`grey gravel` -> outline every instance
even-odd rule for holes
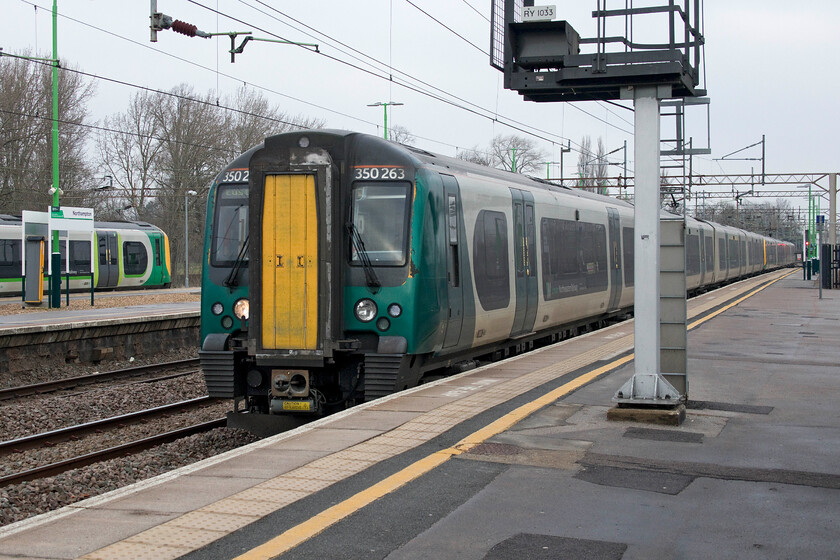
[[[0,488],[0,527],[138,482],[255,441],[256,437],[244,431],[219,428],[208,432],[191,436],[127,457],[113,459],[66,472],[59,475]],[[6,440],[207,395],[201,372],[190,375],[166,381],[91,389],[72,395],[45,395],[0,403],[0,425],[3,429],[0,439]],[[107,431],[39,450],[27,451],[0,458],[0,476],[170,430],[221,417],[233,407],[229,401],[222,401],[198,410],[127,427],[115,432]],[[7,372],[0,374],[0,387],[16,386],[135,366],[197,357],[197,348],[161,348],[160,354],[132,360],[112,361],[98,365],[70,364],[58,370],[43,366],[27,373],[25,380]],[[117,300],[124,305],[150,302],[150,298],[163,301],[185,299],[183,295],[168,296],[158,292],[139,296],[138,302],[128,298]],[[0,314],[7,314],[19,306],[0,306]]]
[[[138,383],[110,388],[95,389],[72,395],[50,395],[20,400],[0,406],[0,425],[4,426],[2,439],[9,440],[29,435],[155,407],[207,395],[206,387],[201,373],[197,372],[191,375],[153,383]]]
[[[0,527],[49,511],[143,480],[256,441],[256,437],[244,431],[225,428],[219,428],[209,432],[188,437],[129,457],[114,459],[66,472],[56,476],[10,486],[0,489]]]

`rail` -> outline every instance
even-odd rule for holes
[[[0,389],[0,401],[13,399],[31,395],[46,394],[92,384],[140,377],[158,369],[199,366],[199,358],[188,359],[138,366],[94,374],[80,376],[34,384],[8,388]],[[178,373],[143,381],[158,381],[183,375],[185,373]]]

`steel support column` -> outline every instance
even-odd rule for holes
[[[660,280],[659,276],[660,262],[660,242],[660,104],[656,87],[636,87],[634,92],[635,122],[634,153],[636,177],[634,234],[635,346],[635,369],[637,373],[658,374],[660,370],[660,343],[659,304]]]
[[[638,86],[632,89],[635,113],[634,134],[636,180],[634,230],[634,298],[635,374],[615,394],[613,401],[625,405],[667,405],[676,407],[684,396],[661,375],[660,282],[661,255],[660,240],[660,99],[670,95],[670,87]],[[687,388],[687,375],[684,383]]]

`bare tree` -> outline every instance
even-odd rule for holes
[[[98,136],[97,143],[101,163],[118,195],[110,193],[97,210],[113,217],[122,217],[120,212],[128,207],[135,208],[138,219],[145,219],[145,208],[155,197],[155,163],[162,145],[156,134],[154,111],[158,96],[152,93],[142,92],[133,96],[126,111],[104,120],[104,128],[109,129]]]
[[[485,166],[490,167],[492,166],[492,157],[490,153],[481,150],[477,145],[469,149],[458,149],[456,153],[456,158],[466,161]]]
[[[226,99],[225,104],[230,106],[234,109],[224,112],[224,125],[226,146],[236,153],[241,153],[262,142],[267,136],[297,129],[309,129],[324,128],[326,121],[322,119],[307,117],[300,115],[292,116],[271,105],[268,99],[256,90],[243,86],[230,98]]]
[[[594,172],[593,162],[597,161],[597,155],[592,152],[592,141],[590,135],[584,135],[580,144],[581,149],[578,157],[577,170],[579,179],[578,186],[583,189],[589,191],[594,191],[595,187]]]
[[[5,212],[18,214],[23,210],[42,209],[48,206],[52,200],[48,190],[52,183],[52,67],[38,62],[4,56],[0,61],[0,204]],[[58,73],[59,139],[59,185],[69,200],[77,204],[85,199],[85,191],[90,181],[90,172],[85,155],[85,144],[89,129],[85,126],[87,118],[87,104],[93,93],[93,85],[79,74],[62,68]]]
[[[774,204],[770,202],[760,203],[735,203],[723,201],[707,204],[704,199],[703,206],[697,206],[694,213],[695,217],[725,225],[747,229],[751,231],[779,239],[795,242],[800,241],[802,233],[802,227],[796,211],[792,206],[791,201],[786,199],[777,199]]]
[[[405,127],[401,125],[396,125],[389,128],[388,133],[389,138],[391,141],[410,146],[416,144],[416,137]]]
[[[594,152],[592,148],[592,138],[586,134],[582,139],[580,144],[581,148],[578,159],[577,170],[579,179],[578,186],[584,190],[601,194],[608,195],[608,175],[609,163],[606,158],[605,147],[601,137],[598,138],[597,145]]]
[[[196,250],[202,244],[207,193],[210,184],[218,172],[235,154],[226,143],[222,116],[210,93],[200,97],[190,86],[183,84],[166,93],[155,94],[152,99],[154,107],[154,122],[160,144],[154,167],[155,173],[154,179],[158,186],[156,203],[147,207],[146,212],[161,228],[170,233],[173,266],[177,272],[182,264],[186,239],[176,233],[188,228],[191,253],[200,254]],[[190,212],[185,212],[185,204],[190,206]],[[185,225],[186,213],[191,221]]]
[[[491,144],[491,160],[494,167],[525,174],[535,172],[541,162],[545,161],[547,157],[543,151],[538,148],[535,141],[525,137],[513,135],[496,135]]]
[[[593,175],[595,186],[595,192],[604,195],[608,194],[607,182],[608,172],[608,163],[605,154],[605,147],[602,138],[598,137],[596,160],[593,164]]]

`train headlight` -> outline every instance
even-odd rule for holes
[[[390,326],[390,321],[385,317],[381,317],[377,322],[376,324],[377,328],[381,331],[386,331]]]
[[[219,302],[215,302],[211,307],[211,312],[215,315],[220,315],[223,313],[224,309],[223,305]]]
[[[393,303],[388,306],[388,313],[391,317],[396,318],[400,316],[402,312],[402,309],[400,305],[396,303]]]
[[[247,320],[249,317],[249,300],[244,298],[236,301],[233,307],[233,312],[236,317],[241,320]]]
[[[378,310],[376,304],[373,300],[365,298],[366,299],[359,300],[355,305],[354,312],[357,319],[363,322],[370,322],[376,317]]]

